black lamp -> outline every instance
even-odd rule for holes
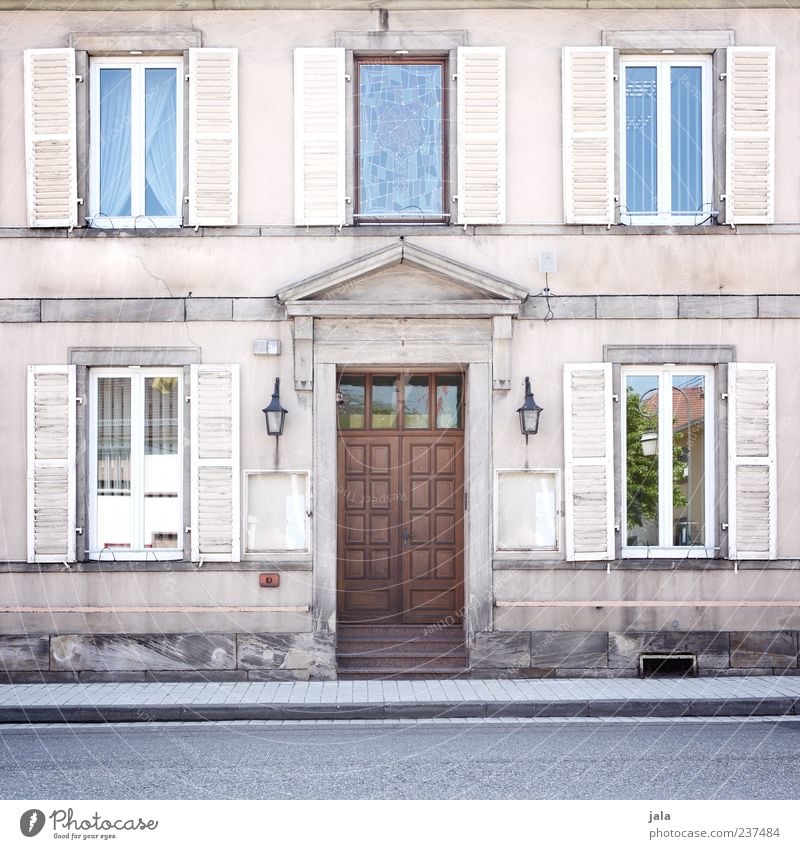
[[[526,436],[526,444],[530,434],[538,434],[540,415],[543,410],[534,400],[531,388],[529,377],[525,376],[525,399],[523,405],[516,411],[519,413],[521,433]]]
[[[281,405],[279,390],[280,379],[276,377],[274,391],[270,403],[262,410],[265,415],[267,433],[271,436],[280,437],[283,433],[285,418],[287,414],[287,410]]]

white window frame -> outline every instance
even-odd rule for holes
[[[184,65],[182,57],[136,56],[90,58],[90,175],[88,220],[89,226],[103,229],[146,228],[177,228],[182,226],[184,122]],[[176,216],[151,216],[145,214],[144,179],[144,142],[145,122],[144,101],[145,72],[147,68],[176,68]],[[131,68],[131,210],[132,216],[109,216],[100,214],[100,70],[110,68]]]
[[[183,559],[184,457],[183,435],[184,431],[184,382],[182,368],[169,368],[130,367],[126,368],[90,368],[89,452],[89,513],[90,521],[89,560],[179,560]],[[143,538],[144,522],[144,416],[138,414],[143,413],[145,379],[151,377],[173,377],[178,379],[178,396],[181,402],[178,406],[178,460],[179,474],[177,514],[179,518],[177,543],[175,548],[146,548],[102,549],[98,538],[97,503],[97,468],[98,379],[121,377],[131,379],[131,492],[133,516],[133,542]]]
[[[620,214],[622,223],[634,225],[677,225],[692,226],[709,223],[713,206],[713,168],[712,129],[713,113],[712,90],[713,67],[711,55],[651,54],[640,56],[623,56],[620,60],[619,128],[620,146],[620,165],[619,169],[621,210]],[[669,96],[670,68],[701,66],[702,80],[703,210],[695,215],[674,215],[671,211],[671,105]],[[659,210],[656,215],[630,213],[626,207],[627,190],[626,181],[627,169],[626,128],[626,68],[631,67],[653,67],[657,67],[657,130],[658,146],[657,193]]]
[[[518,552],[541,552],[556,553],[561,550],[561,542],[560,521],[562,512],[560,508],[562,498],[561,491],[561,470],[556,468],[496,468],[494,478],[494,550],[496,555],[511,554]],[[518,473],[536,475],[547,475],[552,477],[554,481],[555,506],[553,520],[555,546],[536,546],[512,547],[502,546],[499,538],[500,498],[499,492],[500,476],[507,473]]]
[[[290,559],[294,557],[300,557],[309,553],[311,536],[311,500],[310,471],[306,469],[274,469],[270,470],[256,469],[243,470],[243,495],[242,502],[244,506],[242,522],[244,526],[243,531],[244,548],[243,553],[251,559],[261,557],[265,555],[277,555],[284,559]],[[291,548],[256,550],[248,549],[248,530],[247,525],[249,513],[249,477],[254,476],[266,476],[268,475],[297,475],[305,478],[305,512],[304,525],[305,547],[301,548]]]
[[[716,557],[716,496],[717,482],[715,472],[716,463],[715,410],[715,368],[711,366],[644,365],[621,367],[621,408],[620,445],[622,496],[621,500],[622,518],[622,558],[712,558]],[[665,421],[672,418],[672,377],[676,375],[701,375],[705,378],[704,429],[704,486],[705,546],[627,546],[627,539],[627,377],[632,376],[654,376],[659,376],[659,436],[658,445],[659,467],[659,541],[671,538],[673,524],[672,441],[661,438]]]

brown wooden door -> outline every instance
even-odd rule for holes
[[[396,395],[397,417],[377,401],[386,398],[387,376],[381,375],[373,386],[370,374],[355,378],[363,381],[363,387],[356,386],[358,396],[346,420],[360,426],[343,428],[340,414],[338,457],[339,479],[338,577],[338,613],[340,621],[391,625],[445,622],[452,625],[462,622],[463,595],[464,499],[462,400],[459,393],[456,415],[441,416],[441,383],[457,384],[452,375],[440,380],[429,374],[429,415],[420,414],[421,385],[408,390],[400,376]],[[416,392],[417,409],[408,399]]]

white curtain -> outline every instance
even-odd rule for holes
[[[177,215],[176,196],[176,69],[147,68],[145,77],[145,214],[153,216]]]
[[[109,216],[130,216],[131,210],[131,69],[121,69],[103,68],[100,72],[100,213]]]

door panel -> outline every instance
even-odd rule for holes
[[[437,431],[419,427],[434,420],[425,410],[433,410],[433,389],[442,379],[409,380],[417,393],[410,403],[401,386],[399,398],[389,397],[389,382],[381,375],[380,398],[372,391],[368,415],[355,418],[356,423],[376,421],[372,429],[341,430],[338,446],[339,489],[338,614],[341,621],[380,624],[427,624],[445,621],[452,625],[462,622],[463,607],[464,489],[463,431],[449,425],[461,424],[460,402],[449,415],[447,427]],[[394,403],[400,408],[396,431],[390,433],[384,430]],[[429,407],[420,399],[420,388],[428,386]],[[375,376],[365,376],[364,385],[374,386]]]

